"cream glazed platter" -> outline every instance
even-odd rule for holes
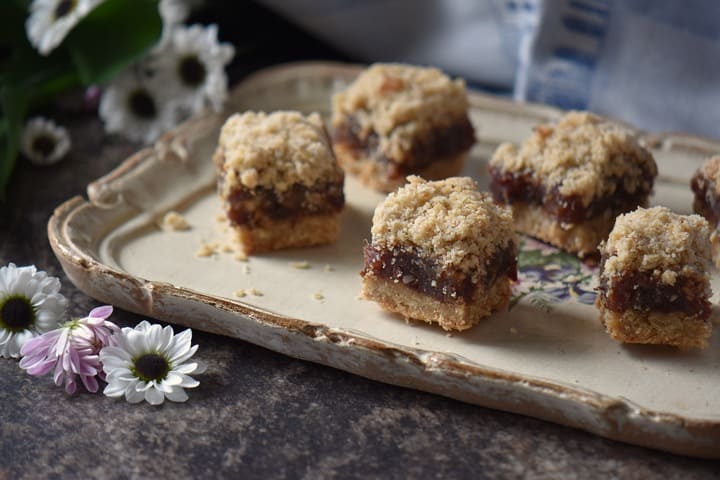
[[[331,93],[346,87],[363,66],[325,63],[300,63],[279,66],[253,74],[234,89],[226,113],[197,116],[161,138],[153,147],[138,152],[112,172],[88,186],[87,198],[74,197],[57,208],[48,225],[51,246],[72,282],[93,298],[155,319],[248,341],[287,355],[327,365],[379,381],[436,393],[474,404],[536,417],[581,429],[616,440],[692,456],[720,459],[720,326],[714,311],[715,332],[703,351],[683,351],[667,347],[618,344],[606,334],[593,305],[597,272],[569,255],[526,237],[520,242],[519,275],[509,310],[489,317],[465,332],[448,334],[435,326],[413,322],[382,312],[375,303],[359,300],[363,242],[369,238],[373,209],[384,197],[363,187],[352,178],[345,178],[346,203],[339,242],[331,246],[281,251],[255,256],[243,261],[235,252],[217,193],[212,158],[222,123],[232,112],[250,110],[296,110],[329,114]],[[483,189],[487,187],[487,160],[501,141],[521,142],[537,123],[557,118],[562,112],[547,106],[522,104],[471,91],[471,118],[479,138],[463,173],[476,178]],[[692,212],[691,174],[707,157],[720,150],[720,143],[679,134],[639,135],[654,152],[660,171],[650,204],[667,206],[680,213]],[[171,211],[178,212],[190,226],[185,231],[168,228],[161,220]],[[720,273],[713,272],[714,305],[720,296]]]

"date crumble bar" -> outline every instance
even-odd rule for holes
[[[291,111],[280,111],[269,114],[250,112],[232,115],[223,126],[214,158],[218,175],[218,188],[228,219],[236,231],[239,243],[245,254],[295,247],[301,247],[330,243],[336,240],[339,230],[339,215],[344,205],[343,181],[345,176],[335,159],[327,132],[320,116],[316,113],[307,116]]]
[[[543,125],[536,127],[533,134],[519,149],[510,144],[503,144],[496,150],[490,163],[490,189],[496,202],[511,206],[517,230],[576,254],[581,258],[596,255],[599,243],[607,237],[618,215],[646,205],[657,173],[657,167],[651,154],[641,146],[631,133],[608,121],[587,112],[569,112],[560,119],[556,125]]]
[[[694,193],[693,209],[695,213],[699,214],[705,218],[709,223],[711,227],[710,239],[712,256],[716,266],[720,269],[720,232],[717,230],[720,222],[720,155],[716,155],[708,159],[696,172],[691,181],[691,187]]]
[[[709,228],[706,220],[697,215],[679,215],[662,206],[647,209],[640,208],[633,212],[619,216],[607,241],[600,246],[601,260],[599,293],[596,302],[602,321],[611,337],[625,343],[663,344],[686,348],[704,348],[713,328],[709,318],[711,311],[711,291],[708,271],[710,264]]]
[[[332,101],[333,145],[340,164],[348,172],[358,177],[365,185],[380,191],[389,192],[404,184],[407,175],[416,174],[428,179],[440,179],[459,174],[468,151],[475,142],[474,129],[469,119],[467,93],[463,79],[452,80],[436,68],[426,68],[400,64],[374,64],[363,72],[345,91],[335,94]]]
[[[410,318],[438,324],[445,330],[467,330],[483,317],[508,305],[511,292],[511,282],[517,279],[516,244],[510,211],[494,204],[488,194],[479,192],[476,184],[471,178],[459,177],[431,182],[409,175],[408,184],[391,194],[375,210],[372,229],[372,243],[364,246],[362,297],[375,301],[384,309]]]

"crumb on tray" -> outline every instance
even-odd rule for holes
[[[190,225],[187,221],[184,216],[175,211],[168,211],[163,217],[161,222],[161,226],[163,230],[170,231],[185,231],[191,229]]]

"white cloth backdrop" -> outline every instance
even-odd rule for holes
[[[516,99],[553,104],[565,108],[587,109],[618,118],[650,131],[685,131],[720,139],[720,0],[259,0],[264,4],[341,50],[366,62],[395,61],[437,66],[453,75],[464,77],[472,87],[513,95]]]

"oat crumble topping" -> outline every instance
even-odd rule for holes
[[[371,132],[378,133],[380,142],[379,148],[391,158],[402,158],[401,151],[412,144],[413,139],[436,127],[454,124],[467,117],[468,103],[465,82],[461,79],[453,80],[438,69],[421,67],[403,64],[374,64],[360,74],[348,89],[333,96],[333,127],[339,126],[347,116],[352,116],[361,128],[362,136],[367,136]]]
[[[537,127],[531,137],[518,148],[510,143],[501,144],[493,155],[491,166],[507,171],[531,173],[539,183],[552,187],[559,186],[559,192],[565,196],[577,195],[581,197],[584,205],[589,205],[593,199],[613,194],[616,187],[615,179],[623,179],[625,191],[632,193],[649,182],[645,177],[649,174],[653,179],[657,174],[657,167],[651,154],[640,145],[635,135],[627,129],[591,113],[572,111],[563,116],[556,125],[542,125]]]
[[[674,285],[680,275],[706,276],[711,266],[709,237],[710,233],[708,222],[699,215],[681,215],[674,213],[665,207],[639,208],[633,212],[619,216],[607,241],[599,249],[607,256],[602,275],[609,279],[628,271],[652,272],[652,276],[663,284]]]
[[[510,209],[495,205],[488,194],[479,192],[477,183],[469,177],[455,177],[439,181],[429,182],[417,176],[409,176],[407,185],[392,193],[377,207],[373,218],[372,243],[385,248],[402,247],[415,247],[424,255],[430,256],[440,261],[444,268],[453,267],[469,273],[485,275],[485,261],[499,249],[507,247],[509,243],[516,241]]]
[[[710,181],[714,182],[714,191],[717,196],[720,196],[720,155],[716,155],[706,160],[703,164],[699,170],[702,177]]]
[[[214,158],[217,166],[224,176],[221,194],[226,196],[235,189],[244,188],[252,189],[259,186],[271,188],[278,191],[284,191],[296,184],[310,187],[320,181],[335,180],[343,174],[336,162],[324,124],[319,114],[315,113],[305,116],[298,112],[290,111],[277,111],[269,114],[262,112],[248,112],[231,116],[222,128]]]

